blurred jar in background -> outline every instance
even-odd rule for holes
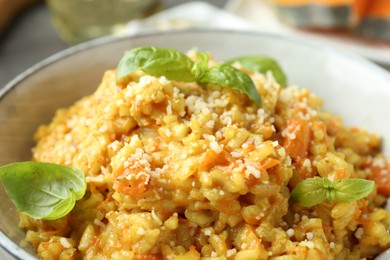
[[[161,0],[46,0],[55,26],[61,38],[66,42],[70,44],[75,44],[99,37],[111,34],[123,34],[126,30],[126,24],[131,20],[144,18],[158,11],[161,7]]]
[[[358,33],[365,37],[378,39],[390,41],[390,0],[372,0],[369,5],[366,13],[362,22],[358,27]]]
[[[280,19],[289,24],[300,28],[321,29],[333,29],[348,28],[359,23],[363,16],[368,4],[371,0],[269,0],[273,5]]]

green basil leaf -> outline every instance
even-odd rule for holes
[[[337,181],[336,181],[334,185],[335,191],[335,198],[337,201],[344,202],[352,202],[363,198],[370,194],[373,190],[375,186],[375,185],[374,181],[364,179],[356,178],[347,178],[349,179],[345,179]]]
[[[315,177],[313,178],[309,178],[302,181],[295,187],[291,193],[291,196],[294,201],[304,206],[309,207],[322,203],[326,197],[326,191],[323,178]]]
[[[324,182],[324,186],[326,199],[330,202],[334,202],[333,201],[335,198],[335,190],[333,182],[332,182],[327,178],[322,178]]]
[[[227,64],[232,64],[236,62],[239,62],[244,68],[253,72],[258,72],[264,74],[268,71],[271,71],[275,79],[282,87],[286,87],[287,85],[287,79],[284,72],[283,71],[279,64],[273,59],[269,57],[265,56],[241,56],[227,61]]]
[[[83,172],[75,168],[50,163],[38,162],[23,162],[19,163],[13,163],[0,167],[0,179],[8,195],[19,211],[34,218],[51,220],[61,218],[70,212],[74,207],[76,200],[80,199],[84,196],[86,189],[86,181]]]
[[[261,98],[251,78],[245,73],[227,64],[222,64],[212,68],[204,74],[202,78],[199,81],[202,83],[209,83],[222,86],[231,88],[239,91],[245,94],[258,104],[261,104]]]
[[[208,69],[208,54],[197,52],[198,59],[196,63],[192,61],[189,57],[174,49],[170,49],[149,47],[141,47],[132,50],[125,54],[119,63],[117,69],[117,84],[127,84],[132,74],[140,70],[154,76],[164,76],[171,80],[187,82],[195,81],[203,85],[210,83],[226,87],[230,87],[239,91],[249,96],[256,103],[261,104],[261,99],[251,78],[243,72],[233,67],[228,64],[224,64]]]
[[[201,52],[196,52],[197,57],[198,59],[196,63],[194,65],[192,69],[192,73],[196,79],[197,80],[201,79],[208,69],[208,62],[209,58],[207,53]]]
[[[126,78],[133,73],[140,70],[144,72],[158,77],[163,76],[170,80],[189,82],[197,80],[192,73],[192,69],[194,66],[194,62],[186,55],[174,49],[147,47],[139,47],[127,52],[120,61],[117,67],[117,82],[120,84],[126,83]]]

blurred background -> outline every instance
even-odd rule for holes
[[[175,0],[14,0],[0,0],[0,88],[25,69],[57,52],[79,43],[112,34],[117,36],[154,31],[179,30],[190,28],[219,28],[235,30],[261,31],[282,34],[297,35],[312,40],[321,41],[335,48],[354,52],[369,59],[390,70],[390,0],[211,0],[197,1]]]

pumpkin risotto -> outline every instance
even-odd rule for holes
[[[236,90],[211,84],[204,88],[194,82],[189,83],[172,81],[142,73],[126,85],[116,85],[116,70],[107,71],[97,91],[66,109],[58,110],[52,122],[39,128],[35,136],[37,144],[33,151],[33,160],[73,166],[83,171],[88,184],[86,194],[66,217],[56,220],[37,220],[21,214],[20,226],[27,230],[26,241],[33,245],[41,259],[280,259],[357,259],[373,257],[390,247],[390,213],[382,208],[390,191],[390,164],[379,152],[380,140],[377,136],[356,128],[345,128],[340,119],[321,109],[322,101],[308,90],[295,87],[282,88],[274,79],[272,73],[261,74],[245,71],[237,62],[236,67],[248,73],[253,81],[262,100],[261,106]],[[325,177],[332,181],[350,178],[372,179],[376,181],[375,189],[367,197],[352,202],[326,201],[311,207],[304,207],[290,198],[290,193],[301,181],[316,176]],[[209,65],[213,67],[217,63],[210,60]]]

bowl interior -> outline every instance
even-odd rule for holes
[[[268,55],[275,58],[285,70],[290,84],[295,84],[309,89],[324,99],[324,105],[326,109],[341,117],[348,126],[363,127],[384,137],[383,147],[386,155],[390,156],[390,120],[387,120],[387,113],[390,109],[390,74],[382,69],[362,59],[349,54],[340,53],[313,43],[308,43],[300,39],[253,33],[222,31],[180,31],[169,33],[162,33],[115,39],[104,39],[77,46],[53,56],[27,71],[9,84],[2,90],[0,98],[0,165],[30,159],[34,132],[40,124],[49,122],[57,108],[71,105],[76,99],[94,92],[105,70],[114,68],[125,51],[135,47],[149,45],[160,47],[176,48],[184,52],[194,48],[212,53],[217,60],[223,60],[241,55],[256,54]],[[16,211],[1,186],[0,189],[0,211],[2,215],[0,219],[0,229],[6,236],[0,236],[0,244],[14,255],[24,259],[29,256],[24,252],[17,248],[11,241],[18,245],[24,237],[24,233],[17,226],[18,220]],[[33,254],[31,247],[26,250]]]

